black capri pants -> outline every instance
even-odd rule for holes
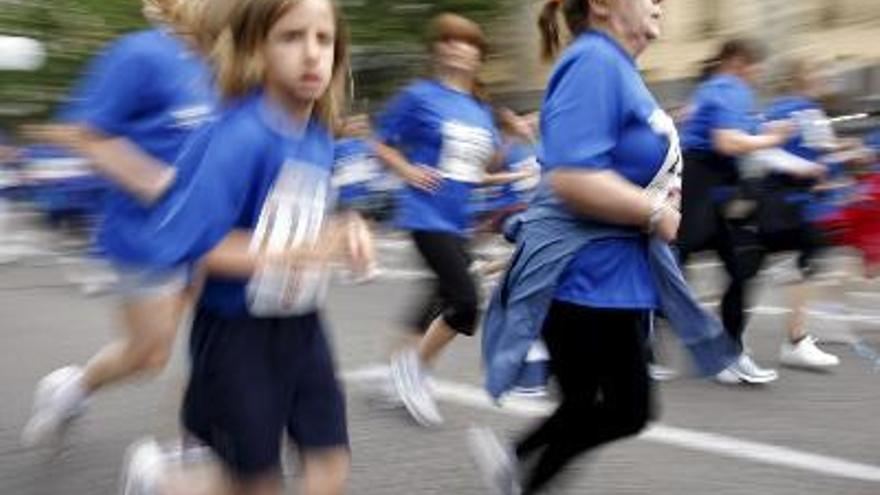
[[[418,251],[426,264],[436,277],[431,290],[414,308],[407,323],[414,329],[424,333],[436,317],[441,316],[447,325],[459,333],[470,336],[474,334],[479,314],[479,298],[475,281],[469,269],[471,260],[467,245],[468,241],[463,237],[452,233],[419,231],[413,231],[411,235]]]

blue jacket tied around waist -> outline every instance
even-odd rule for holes
[[[517,383],[524,368],[525,358],[531,345],[540,337],[544,321],[553,300],[559,278],[573,257],[588,243],[607,238],[633,237],[643,235],[635,230],[590,222],[578,217],[560,204],[550,191],[548,183],[543,181],[535,201],[506,234],[517,246],[510,265],[501,282],[494,292],[485,317],[482,349],[486,372],[486,389],[497,400]],[[649,241],[649,259],[652,275],[660,297],[661,310],[680,339],[689,350],[699,372],[707,376],[716,374],[733,362],[740,352],[727,335],[719,321],[699,306],[683,276],[675,255],[668,244],[655,237]]]

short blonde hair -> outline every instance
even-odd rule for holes
[[[227,100],[239,98],[256,90],[265,84],[266,71],[265,62],[261,53],[271,29],[283,16],[301,0],[239,0],[231,11],[225,28],[219,36],[211,55],[215,68],[217,83],[222,97]],[[328,0],[333,7],[336,31],[334,46],[334,60],[330,85],[326,93],[316,102],[315,111],[324,124],[333,130],[336,126],[338,113],[344,102],[344,86],[348,62],[348,41],[344,21],[337,5],[332,0]]]

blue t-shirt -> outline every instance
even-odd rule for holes
[[[833,144],[834,134],[820,105],[815,101],[800,95],[789,95],[771,102],[765,112],[768,121],[790,119],[797,124],[797,131],[783,147],[787,151],[808,161],[818,161],[823,154],[820,144]],[[806,219],[818,220],[838,211],[852,192],[849,187],[838,187],[821,191],[809,191],[816,181],[812,179],[796,179],[778,173],[787,183],[803,187],[801,191],[790,194],[790,201],[801,202]],[[828,165],[827,179],[832,180],[846,176],[846,167],[841,163],[832,163]]]
[[[368,142],[360,138],[342,138],[336,141],[334,148],[334,161],[333,182],[339,193],[339,204],[347,206],[352,206],[369,198],[378,188],[386,173]]]
[[[877,130],[868,135],[864,140],[865,144],[870,148],[874,150],[880,154],[880,130]]]
[[[163,30],[156,29],[136,33],[123,37],[97,56],[75,88],[70,103],[60,112],[62,120],[86,125],[109,136],[126,138],[151,156],[168,164],[172,164],[186,141],[196,129],[209,120],[215,105],[215,99],[210,72],[204,62],[189,50],[181,40]],[[150,211],[122,189],[114,187],[107,193],[102,223],[97,234],[98,246],[110,259],[125,263],[138,263],[136,252],[129,251],[120,239],[137,234]]]
[[[504,145],[503,162],[501,169],[504,172],[519,172],[538,166],[535,146],[530,143],[514,140]],[[528,203],[531,199],[540,179],[538,174],[531,178],[499,186],[497,207],[505,207],[518,204]]]
[[[754,92],[746,82],[736,76],[721,74],[713,77],[701,84],[696,91],[692,101],[692,109],[682,126],[681,139],[683,149],[690,151],[714,151],[712,136],[713,131],[722,129],[737,130],[750,134],[757,134],[760,119],[757,115]]]
[[[431,194],[408,185],[402,188],[399,194],[395,225],[401,229],[465,234],[473,224],[469,199],[473,190],[483,178],[484,169],[490,161],[499,139],[490,108],[470,94],[458,91],[433,80],[422,80],[411,85],[394,98],[378,121],[377,137],[383,142],[399,150],[413,165],[430,167],[439,171],[444,178],[439,189]]]
[[[179,157],[177,165],[186,179],[177,183],[166,201],[155,210],[147,238],[141,239],[141,249],[150,259],[150,266],[169,267],[195,260],[207,253],[233,229],[254,229],[269,201],[280,201],[278,194],[272,194],[283,171],[308,171],[310,177],[316,177],[315,188],[330,183],[333,161],[333,139],[325,127],[313,119],[303,131],[296,132],[287,117],[265,100],[261,94],[255,94],[226,109],[216,122],[207,126],[196,134]],[[248,315],[248,307],[245,297],[246,280],[230,279],[213,276],[206,281],[199,305],[213,312],[229,316]]]
[[[792,95],[777,99],[769,104],[765,111],[765,118],[769,121],[790,119],[800,124],[797,131],[785,144],[783,148],[790,153],[810,161],[817,161],[822,154],[821,150],[808,146],[805,134],[808,130],[803,127],[812,125],[811,120],[827,118],[818,103],[803,96]]]
[[[578,38],[566,51],[556,66],[550,80],[541,113],[541,143],[538,160],[547,172],[560,168],[595,170],[613,170],[635,184],[646,188],[662,175],[657,172],[680,168],[680,153],[676,131],[671,119],[659,106],[645,85],[631,56],[613,39],[601,32],[589,31]],[[658,301],[648,262],[647,237],[634,238],[614,238],[590,243],[581,250],[562,275],[555,297],[559,300],[590,307],[641,309],[655,308]]]

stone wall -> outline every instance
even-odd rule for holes
[[[774,52],[799,51],[831,61],[845,61],[848,67],[880,64],[880,0],[674,0],[665,3],[666,14],[664,36],[639,60],[648,80],[659,81],[691,77],[697,72],[700,61],[712,54],[723,39],[738,35],[749,35],[765,40]],[[497,41],[498,55],[487,68],[487,81],[506,91],[533,90],[543,86],[549,66],[538,61],[539,40],[535,22],[542,3],[531,0],[520,0],[513,17],[490,27],[491,36]]]

